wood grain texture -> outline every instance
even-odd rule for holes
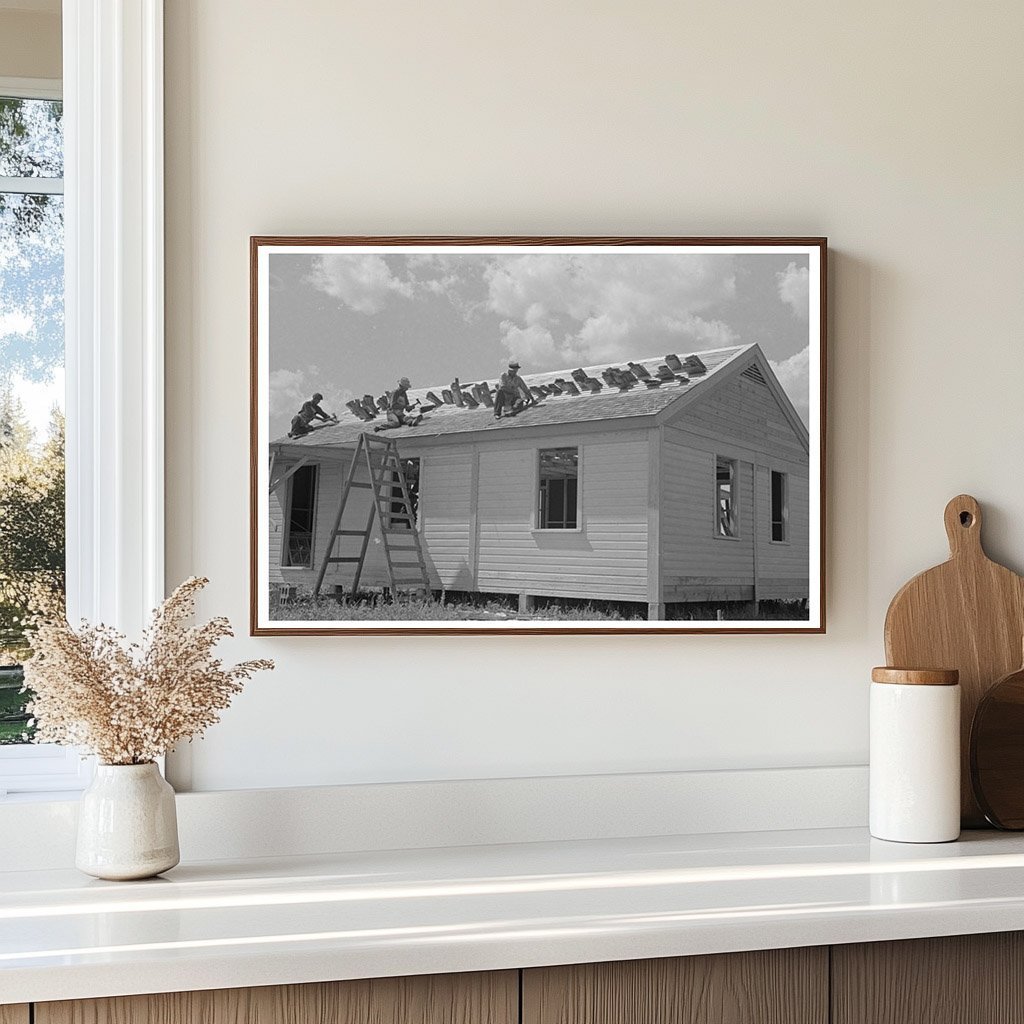
[[[29,1007],[25,1004],[17,1004],[15,1005],[0,1005],[0,1024],[28,1024],[30,1018]]]
[[[523,971],[523,1024],[755,1024],[826,1024],[828,1011],[828,950],[822,947],[542,968]]]
[[[999,933],[991,934],[837,946],[832,948],[832,1024],[1007,1024],[1024,1019],[1024,933]]]
[[[871,678],[873,682],[885,684],[908,685],[956,685],[959,677],[958,671],[954,669],[929,669],[925,668],[911,669],[904,669],[885,667],[876,667],[872,669]]]
[[[1021,639],[1024,632],[1024,578],[987,558],[982,547],[982,511],[977,501],[969,495],[958,495],[947,504],[944,517],[951,555],[949,560],[914,577],[893,597],[885,621],[885,646],[888,665],[900,668],[935,666],[959,669],[962,692],[961,717],[961,815],[964,828],[984,827],[987,823],[972,791],[969,766],[970,729],[978,703],[993,683],[1020,666]]]
[[[518,977],[515,971],[498,972],[444,975],[164,994],[36,1004],[35,1024],[518,1024]]]
[[[989,822],[1001,828],[1013,830],[1024,830],[1024,667],[1008,675],[993,685],[980,701],[972,724],[969,755],[972,786],[975,798]]]

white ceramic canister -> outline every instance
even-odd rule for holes
[[[907,843],[949,842],[958,838],[960,831],[960,689],[957,670],[874,668],[872,674],[870,705],[870,833],[874,838]]]

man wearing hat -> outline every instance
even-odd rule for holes
[[[496,419],[500,419],[506,406],[509,410],[509,415],[515,415],[525,407],[534,403],[534,398],[525,382],[519,375],[520,364],[514,359],[509,362],[507,371],[502,373],[499,382],[494,401],[494,415]]]
[[[300,437],[310,433],[315,429],[311,425],[314,420],[318,419],[328,423],[337,423],[337,417],[326,415],[319,404],[323,398],[322,394],[318,392],[313,394],[311,400],[304,402],[297,415],[293,417],[288,436],[294,438]]]
[[[422,415],[409,416],[412,405],[408,396],[408,391],[411,386],[410,378],[403,376],[398,383],[398,388],[390,394],[387,413],[388,425],[394,427],[406,425],[415,426],[421,421]]]

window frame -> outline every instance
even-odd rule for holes
[[[281,555],[281,569],[308,570],[314,568],[315,558],[316,528],[319,511],[320,491],[320,463],[310,462],[298,467],[288,478],[284,511],[284,525]],[[291,562],[290,547],[292,528],[292,506],[295,480],[305,470],[312,472],[313,476],[310,538],[310,552],[308,565]]]
[[[12,794],[42,794],[76,792],[85,787],[92,776],[93,766],[88,759],[83,759],[76,750],[51,744],[26,744],[0,744],[0,801]],[[0,97],[32,100],[63,101],[62,81],[58,79],[43,79],[0,77]],[[20,177],[0,176],[0,192],[23,194],[42,194],[65,195],[65,179],[53,177]],[[67,247],[67,225],[65,216],[65,251]]]
[[[532,532],[556,535],[563,535],[582,532],[584,523],[583,516],[583,483],[584,445],[559,444],[539,447],[534,450],[534,472]],[[541,454],[546,451],[564,450],[575,449],[577,454],[576,527],[546,527],[541,525]]]
[[[714,538],[724,541],[736,542],[742,539],[740,514],[739,489],[740,468],[741,460],[737,457],[720,454],[716,452],[713,456],[712,471],[713,490],[712,513],[712,530]],[[720,528],[718,468],[720,462],[727,462],[732,466],[730,486],[732,515],[735,532],[731,535],[722,532]]]
[[[413,520],[411,524],[405,523],[404,519],[394,508],[395,504],[402,504],[401,484],[392,482],[391,494],[387,501],[386,518],[386,528],[391,529],[407,529],[411,532],[422,533],[421,527],[422,517],[420,513],[420,498],[422,494],[424,458],[420,455],[400,457],[400,461],[403,465],[403,477],[404,475],[404,463],[413,462],[417,463],[416,492],[417,498],[416,507],[413,511]],[[407,490],[410,485],[406,476],[405,481]],[[396,496],[395,490],[399,492]]]
[[[66,590],[69,621],[82,618],[114,624],[130,636],[139,636],[147,614],[164,596],[164,446],[163,0],[133,0],[124,4],[63,4],[63,76],[60,84],[46,79],[3,79],[8,96],[19,86],[25,97],[64,100],[66,472]],[[92,777],[93,759],[83,759],[77,750],[35,745],[0,747],[0,797],[64,799],[85,787]],[[187,780],[187,753],[173,781]]]
[[[769,542],[773,544],[786,545],[791,544],[790,509],[790,476],[789,471],[769,469]],[[777,474],[782,478],[782,517],[783,535],[781,539],[775,539],[774,492],[774,478]]]

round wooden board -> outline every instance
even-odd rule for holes
[[[1016,830],[1024,829],[1024,669],[1018,669],[992,686],[979,703],[972,727],[970,743],[970,772],[974,795],[981,809],[990,823],[1000,828]]]

